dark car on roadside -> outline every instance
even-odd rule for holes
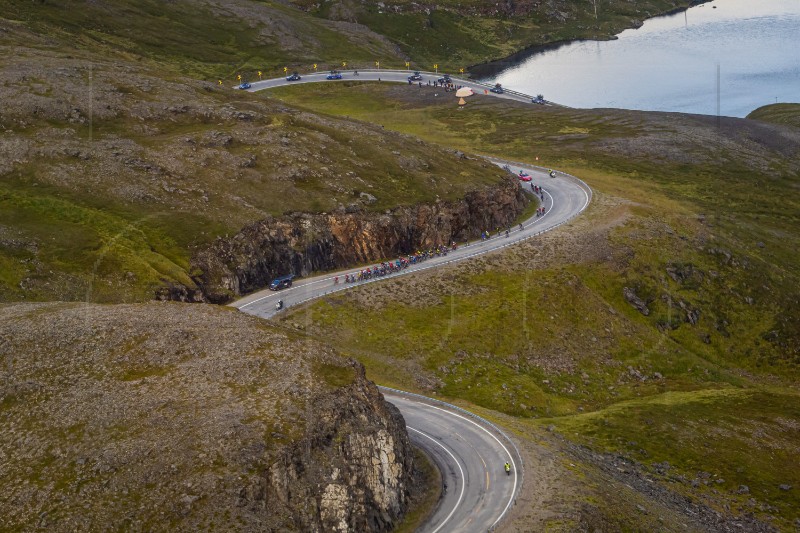
[[[242,82],[238,87],[239,88],[237,89],[246,90],[251,88],[251,84],[248,82]]]
[[[452,83],[452,81],[449,75],[445,74],[445,75],[437,80],[438,83],[441,84],[448,84]]]
[[[492,92],[498,94],[503,94],[504,90],[501,84],[498,83],[493,87],[489,89]]]
[[[286,76],[286,81],[297,81],[301,80],[301,76],[296,72],[294,72],[294,73],[287,77]]]
[[[294,275],[290,274],[275,279],[271,282],[269,288],[274,291],[278,291],[292,286]]]
[[[419,71],[415,71],[413,75],[409,76],[408,79],[410,81],[421,81],[422,79],[422,77]]]
[[[331,71],[329,75],[325,76],[327,80],[340,80],[342,79],[342,75],[340,72],[336,71]]]
[[[532,99],[532,103],[543,105],[547,102],[544,98],[542,94],[540,94],[533,98]]]

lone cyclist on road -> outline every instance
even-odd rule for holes
[[[509,462],[505,462],[504,468],[507,475],[510,475],[511,470],[511,466]]]

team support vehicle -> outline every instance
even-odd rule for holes
[[[281,277],[275,278],[270,284],[269,289],[274,291],[278,291],[292,286],[294,275],[290,274]]]

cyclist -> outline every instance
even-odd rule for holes
[[[509,462],[505,462],[504,468],[507,475],[510,475],[511,470],[511,466]]]

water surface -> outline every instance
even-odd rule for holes
[[[537,53],[513,64],[499,73],[483,79],[529,94],[543,93],[545,98],[573,107],[609,107],[708,114],[719,114],[743,117],[757,107],[776,102],[800,102],[800,0],[716,0],[692,8],[679,14],[647,20],[641,28],[623,31],[614,41],[584,41]]]

